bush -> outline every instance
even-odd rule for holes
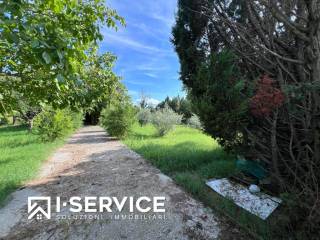
[[[156,128],[159,135],[162,136],[163,136],[173,129],[175,125],[180,124],[181,124],[182,116],[176,113],[171,109],[167,107],[164,108],[159,110],[158,110],[152,114],[152,122],[155,127]]]
[[[135,120],[135,111],[133,107],[130,103],[121,104],[119,103],[103,110],[100,117],[100,123],[106,130],[111,136],[113,136],[121,138],[126,137],[129,132]]]
[[[247,85],[245,80],[241,79],[238,69],[235,64],[235,58],[231,52],[224,51],[220,53],[212,55],[199,69],[195,77],[194,83],[190,89],[190,97],[194,111],[200,118],[205,132],[206,132],[214,138],[227,150],[238,152],[243,152],[247,146],[246,138],[247,134],[246,129],[250,121],[250,117],[248,114],[248,109],[250,86]]]
[[[141,108],[137,114],[137,119],[140,125],[143,126],[147,124],[152,122],[152,115],[150,109],[142,108]]]
[[[73,128],[75,130],[83,126],[83,124],[84,116],[82,112],[74,112],[72,111],[70,112],[72,120]]]
[[[82,113],[75,113],[67,109],[61,110],[55,110],[48,108],[43,110],[34,118],[33,123],[33,133],[38,134],[43,141],[53,141],[59,138],[61,138],[69,134],[75,129],[81,126]]]
[[[188,121],[186,122],[188,126],[196,129],[202,129],[202,125],[200,120],[198,116],[194,115],[190,118],[186,120]]]

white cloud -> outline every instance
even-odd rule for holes
[[[152,98],[150,98],[147,100],[147,104],[152,106],[156,106],[161,102],[159,100]]]
[[[147,105],[152,107],[156,107],[160,102],[159,100],[152,98],[147,98],[146,101]],[[142,100],[140,99],[142,98],[138,98],[136,101],[137,106],[140,102]]]
[[[129,25],[128,26],[133,28],[138,31],[143,33],[147,36],[152,38],[158,41],[162,41],[166,38],[168,38],[167,35],[168,31],[166,30],[159,29],[155,28],[153,28],[149,26],[144,23],[137,23],[131,22],[127,24]]]
[[[124,83],[128,83],[133,85],[144,86],[151,86],[155,84],[153,82],[149,82],[134,80],[130,80],[124,79],[123,81]]]
[[[105,38],[102,43],[111,44],[115,43],[119,46],[120,45],[124,45],[125,47],[129,47],[130,49],[144,53],[151,54],[162,54],[167,55],[172,54],[172,51],[171,51],[153,46],[148,45],[141,42],[136,41],[132,39],[128,36],[126,36],[118,34],[107,34],[109,33],[105,34]]]
[[[160,102],[155,98],[162,99],[164,95],[169,94],[174,95],[174,92],[180,91],[176,86],[178,77],[173,77],[178,71],[178,61],[177,56],[170,41],[172,25],[174,24],[176,7],[177,7],[177,0],[139,0],[137,4],[132,5],[132,0],[108,0],[107,2],[110,7],[116,9],[119,14],[124,17],[127,23],[127,27],[119,27],[118,31],[111,30],[107,28],[102,29],[104,39],[101,45],[103,46],[102,51],[109,49],[119,56],[116,69],[123,78],[123,83],[131,90],[130,94],[135,101],[139,96],[136,91],[141,88],[152,92],[149,104],[156,105]]]
[[[138,11],[142,13],[147,14],[149,17],[162,23],[164,23],[164,27],[171,29],[175,19],[175,14],[177,7],[177,0],[156,0],[152,1],[148,0],[144,0],[143,3],[139,4]]]
[[[136,67],[136,70],[145,71],[160,71],[167,70],[167,67],[165,66],[160,66],[159,67],[158,62],[149,62],[145,64],[142,64]]]
[[[128,91],[129,95],[134,96],[138,96],[138,92],[133,90],[130,90]]]
[[[150,60],[147,56],[143,61],[136,65],[128,65],[124,67],[123,68],[121,74],[125,75],[125,73],[136,72],[140,72],[144,74],[146,76],[153,78],[158,78],[162,76],[163,72],[170,70],[170,66],[164,58],[150,58]]]
[[[157,75],[152,73],[147,73],[149,72],[145,73],[143,73],[147,76],[153,78],[157,78]]]
[[[152,18],[161,22],[164,23],[167,28],[171,29],[175,21],[175,19],[171,17],[172,18],[169,18],[165,16],[161,16],[160,14],[153,14],[149,16],[153,17]]]

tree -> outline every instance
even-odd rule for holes
[[[87,114],[87,119],[88,123],[93,124],[97,124],[99,119],[100,114],[103,108],[105,108],[113,99],[118,97],[118,95],[124,93],[121,89],[125,87],[120,83],[121,78],[116,75],[113,71],[113,67],[116,60],[116,58],[113,54],[109,53],[104,54],[100,55],[95,54],[90,56],[89,60],[85,64],[85,66],[82,72],[79,76],[81,80],[75,88],[73,88],[73,92],[70,96],[74,96],[73,103],[78,105],[78,108],[82,108]]]
[[[186,98],[178,96],[173,98],[172,99],[167,96],[164,101],[160,102],[157,106],[158,109],[165,109],[163,108],[168,107],[170,108],[175,112],[183,116],[182,122],[186,123],[186,122],[193,114],[191,109],[191,105],[189,100]]]
[[[57,106],[67,105],[74,100],[69,93],[79,84],[79,74],[89,57],[89,53],[95,52],[98,41],[102,40],[101,27],[105,24],[109,27],[116,27],[117,21],[124,25],[124,20],[113,10],[105,6],[103,0],[91,1],[62,0],[50,1],[44,1],[40,0],[30,1],[25,0],[19,1],[8,0],[10,1],[0,1],[0,76],[5,81],[0,81],[1,99],[13,99],[16,92],[29,99],[35,105],[45,101]],[[5,101],[1,100],[2,110],[9,109],[14,101]]]
[[[146,94],[142,91],[140,94],[140,96],[139,105],[141,109],[145,109],[149,107],[148,104],[148,99],[149,99],[147,95],[144,95]]]
[[[194,84],[190,92],[190,96],[194,111],[200,118],[204,125],[204,130],[211,135],[215,137],[222,146],[227,150],[239,153],[243,152],[246,146],[246,139],[245,128],[249,125],[248,108],[248,104],[249,98],[247,94],[248,91],[245,86],[245,81],[238,76],[240,76],[234,55],[231,52],[223,51],[217,54],[212,54],[211,58],[200,66],[197,76],[197,84]]]
[[[170,131],[177,125],[181,123],[182,118],[183,117],[172,110],[172,109],[167,106],[165,107],[157,110],[153,113],[152,114],[152,123],[156,129],[159,136],[163,136],[167,134]]]
[[[320,94],[318,81],[320,74],[320,2],[316,0],[307,1],[303,0],[289,1],[283,0],[273,1],[259,0],[255,1],[223,0],[180,0],[178,6],[177,22],[173,30],[173,42],[180,59],[181,67],[181,79],[193,98],[198,99],[215,98],[211,87],[218,79],[203,74],[203,66],[208,66],[213,56],[221,56],[225,50],[232,51],[234,55],[231,59],[237,69],[239,78],[233,83],[233,88],[243,80],[244,89],[240,92],[244,93],[243,99],[249,99],[247,117],[249,122],[239,128],[242,138],[240,145],[241,149],[250,160],[258,159],[266,165],[281,191],[297,194],[300,203],[301,213],[300,218],[290,227],[303,229],[310,234],[319,230],[320,211],[318,205],[318,195],[320,170],[319,166],[320,158]],[[213,126],[218,122],[222,125],[225,118],[213,120],[216,116],[202,117],[206,129],[212,136],[226,140],[230,140],[226,134],[221,135]],[[229,96],[230,92],[223,88],[218,96],[222,99]],[[214,74],[221,73],[213,65],[206,68]],[[208,106],[214,106],[218,101],[207,100]],[[225,122],[227,128],[233,126],[229,122]],[[227,79],[234,75],[227,72]],[[283,101],[278,101],[280,96],[284,97]],[[264,104],[269,100],[274,104]]]

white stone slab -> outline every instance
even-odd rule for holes
[[[237,183],[232,182],[226,178],[221,179],[209,180],[206,184],[215,191],[221,195],[233,201],[237,205],[242,208],[259,217],[264,220],[268,218],[271,213],[277,208],[282,201],[281,199],[277,198],[261,192],[260,193],[252,194],[247,187]]]

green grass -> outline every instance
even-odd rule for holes
[[[187,172],[193,172],[205,178],[222,177],[230,175],[235,169],[235,164],[234,157],[226,154],[216,142],[208,136],[195,129],[179,126],[164,137],[157,137],[156,132],[152,125],[141,127],[135,124],[133,131],[125,141],[126,144],[131,148],[142,155],[165,173],[172,175],[181,174]]]
[[[256,238],[271,239],[268,223],[263,221],[257,217],[243,210],[230,201],[213,192],[205,185],[205,181],[212,178],[218,178],[227,177],[236,172],[235,156],[228,154],[220,147],[218,143],[208,136],[198,130],[182,126],[177,126],[174,131],[163,137],[158,137],[154,128],[150,125],[142,127],[138,125],[134,125],[132,131],[128,137],[124,140],[125,144],[148,160],[166,174],[170,176],[181,186],[197,198],[218,212],[228,217],[235,223],[240,226],[252,235],[256,235]]]
[[[25,126],[8,126],[6,127],[0,127],[0,206],[8,195],[8,194],[18,188],[23,182],[32,178],[36,175],[42,162],[58,147],[64,143],[63,139],[48,143],[41,142],[38,137],[28,132]]]

